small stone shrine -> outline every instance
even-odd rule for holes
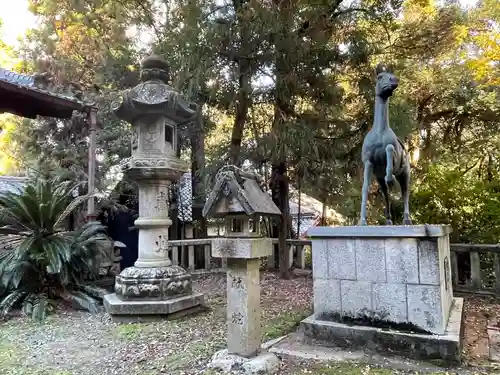
[[[310,338],[325,344],[351,348],[357,347],[378,352],[396,354],[416,359],[440,359],[450,362],[460,361],[462,345],[461,336],[463,309],[463,299],[453,297],[450,260],[449,227],[444,225],[415,225],[411,226],[376,226],[318,227],[309,229],[308,234],[312,241],[314,292],[314,314],[302,321],[301,328],[305,335],[306,340]]]
[[[225,166],[217,173],[215,185],[207,200],[203,210],[203,217],[225,218],[226,237],[212,239],[212,256],[227,259],[227,304],[228,348],[215,354],[210,366],[228,371],[238,368],[247,373],[273,373],[279,364],[277,357],[271,353],[260,354],[261,343],[260,294],[259,269],[262,257],[266,257],[272,254],[272,239],[262,237],[260,219],[264,216],[277,216],[281,214],[269,195],[262,190],[258,182],[258,176],[251,172],[245,171],[233,166]]]
[[[132,124],[133,134],[131,142],[132,156],[123,164],[123,169],[128,178],[137,182],[139,186],[139,218],[134,222],[139,231],[139,241],[138,258],[133,267],[126,268],[116,278],[114,294],[105,295],[104,305],[107,312],[114,317],[125,318],[158,315],[174,318],[198,311],[204,304],[204,295],[192,292],[191,276],[180,266],[172,265],[169,255],[168,230],[172,223],[169,214],[168,198],[170,184],[179,179],[188,169],[187,164],[176,156],[177,142],[177,125],[192,121],[196,113],[196,107],[187,103],[169,84],[169,69],[164,59],[153,54],[142,62],[140,75],[142,83],[125,93],[121,101],[113,109],[118,117]]]

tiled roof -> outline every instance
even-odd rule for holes
[[[300,220],[300,229],[298,226],[298,216],[293,214],[292,219],[292,230],[295,232],[300,231],[299,235],[299,239],[306,235],[307,230],[312,227],[317,225],[319,221],[319,217],[315,217],[308,215],[302,215],[301,213]]]
[[[0,106],[0,112],[10,112],[25,117],[36,118],[36,115],[63,118],[71,118],[73,110],[83,111],[95,106],[89,103],[85,103],[76,97],[70,86],[64,87],[55,85],[45,82],[37,82],[34,75],[19,74],[0,67],[0,84],[3,96]],[[24,99],[28,100],[30,104],[23,105]]]
[[[8,191],[15,192],[24,187],[27,180],[27,178],[23,177],[4,176],[0,176],[0,192]]]
[[[30,75],[21,74],[13,72],[3,68],[0,68],[0,80],[19,85],[30,87],[34,87],[35,83],[34,77]]]

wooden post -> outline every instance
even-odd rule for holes
[[[495,282],[494,286],[498,293],[499,290],[500,292],[500,257],[498,253],[495,253],[494,256],[494,268],[495,278]]]
[[[95,191],[95,180],[96,158],[96,140],[97,120],[96,109],[92,108],[88,113],[89,131],[89,143],[88,166],[88,194],[93,194]],[[97,216],[95,210],[95,198],[93,195],[88,198],[87,216],[87,220],[91,221],[95,220]]]
[[[171,258],[173,266],[174,265],[178,265],[179,263],[178,254],[179,256],[179,251],[177,246],[173,246],[171,252],[172,250]]]
[[[210,269],[211,265],[211,245],[204,245],[205,268],[206,270]]]
[[[477,290],[481,289],[482,285],[481,278],[481,273],[480,260],[479,253],[476,251],[472,251],[471,253],[470,251],[471,273],[471,283],[473,287]]]
[[[267,259],[267,269],[271,271],[276,269],[276,258],[277,248],[277,244],[273,244],[272,248],[272,252],[270,256]]]
[[[189,245],[188,248],[188,270],[193,271],[195,268],[195,249],[194,245]],[[184,228],[186,229],[185,234],[185,238],[188,239],[193,239],[193,233],[194,235],[193,229],[194,229],[192,224],[187,224],[189,225]]]
[[[299,269],[305,269],[305,257],[304,246],[302,245],[297,245],[296,248],[296,261]]]

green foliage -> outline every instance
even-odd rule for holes
[[[126,31],[134,28],[148,33],[152,41],[144,47],[165,56],[171,68],[172,85],[204,108],[207,163],[204,173],[211,174],[229,159],[247,160],[269,180],[271,166],[278,159],[286,162],[289,182],[297,187],[300,179],[302,191],[337,209],[348,218],[347,223],[357,222],[361,181],[360,165],[360,146],[373,118],[374,84],[373,68],[379,61],[392,63],[401,83],[390,104],[390,124],[405,143],[411,155],[415,190],[412,205],[416,222],[451,222],[457,241],[498,241],[493,229],[497,225],[495,180],[500,170],[499,153],[500,100],[498,59],[499,53],[499,13],[494,0],[484,0],[467,10],[454,3],[427,0],[363,1],[351,7],[337,2],[283,2],[235,1],[222,4],[215,0],[166,1],[164,6],[156,1],[123,0],[118,3],[64,0],[31,0],[31,9],[41,20],[39,28],[30,31],[21,50],[25,70],[50,71],[58,85],[76,81],[98,105],[102,128],[98,133],[97,181],[102,189],[111,183],[106,177],[119,160],[130,155],[128,126],[113,117],[110,104],[121,91],[137,83],[137,63],[146,51]],[[40,120],[22,122],[8,137],[19,146],[19,157],[31,166],[41,160],[48,171],[62,172],[82,181],[86,179],[88,126],[81,118],[70,121]],[[372,223],[377,223],[381,213],[377,191],[372,188],[370,205]],[[181,138],[184,149],[191,137],[194,125],[181,127]],[[397,200],[394,205],[396,219],[401,205]]]
[[[20,69],[27,73],[48,73],[53,85],[52,91],[65,91],[70,87],[79,99],[95,103],[98,108],[97,154],[95,187],[102,192],[115,181],[109,179],[114,167],[124,158],[130,156],[130,125],[120,121],[112,113],[111,104],[120,95],[120,91],[138,83],[137,58],[137,49],[134,45],[134,40],[126,35],[126,31],[133,21],[128,15],[130,8],[107,2],[80,1],[66,0],[61,1],[46,0],[42,1],[28,1],[30,9],[40,20],[39,27],[29,30],[16,53],[22,62]],[[17,149],[8,148],[11,154],[16,154],[25,166],[78,181],[87,181],[89,137],[89,125],[85,115],[75,113],[72,119],[66,120],[48,118],[19,121],[9,135]]]
[[[97,256],[107,256],[100,253],[97,241],[107,238],[101,225],[94,222],[86,223],[75,231],[67,231],[65,227],[67,217],[89,196],[82,196],[72,199],[72,193],[77,186],[67,181],[61,182],[55,179],[38,178],[29,182],[23,190],[0,192],[0,242],[2,246],[0,253],[0,288],[3,292],[0,303],[0,313],[5,316],[12,307],[21,304],[24,312],[41,321],[55,306],[55,299],[60,298],[73,303],[92,312],[96,311],[96,300],[90,296],[92,291],[81,285],[85,276],[95,275],[97,271]]]
[[[414,213],[417,223],[440,224],[449,224],[453,227],[452,240],[456,242],[469,243],[500,243],[500,181],[496,178],[490,181],[477,178],[472,172],[463,172],[441,165],[433,165],[428,169],[427,173],[414,189],[412,199],[414,207]]]

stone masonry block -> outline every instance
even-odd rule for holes
[[[426,240],[422,240],[419,244],[419,283],[422,284],[439,285],[440,281],[439,262],[439,254],[438,245],[437,241]]]
[[[408,317],[409,321],[423,329],[436,334],[443,334],[445,329],[446,322],[443,321],[442,305],[440,295],[440,285],[415,285],[407,284],[408,298]]]
[[[449,237],[447,236],[445,237],[441,237],[438,239],[440,279],[441,307],[443,314],[443,321],[446,323],[449,317],[450,312],[452,307],[453,297],[452,283],[451,276],[451,259],[449,245]]]
[[[387,283],[412,283],[419,284],[418,258],[418,248],[417,239],[413,238],[394,238],[390,239],[386,239],[385,241],[387,276]]]
[[[330,279],[331,280],[319,279],[314,279],[314,312],[317,317],[323,314],[341,313],[340,280]]]
[[[356,264],[357,280],[361,281],[382,282],[386,282],[386,270],[385,247],[385,240],[381,239],[355,239],[356,257]]]
[[[253,259],[257,258],[266,257],[272,254],[272,240],[269,238],[214,238],[212,241],[212,257],[219,258]]]
[[[326,242],[329,274],[329,278],[343,279],[348,280],[356,280],[356,265],[355,240],[347,238],[342,238],[340,239],[331,239]]]
[[[363,281],[359,281],[341,280],[341,285],[340,289],[341,293],[342,313],[344,315],[355,317],[371,316],[373,312],[371,299],[372,289],[372,283]]]
[[[407,289],[406,284],[373,283],[372,299],[373,303],[373,308],[376,318],[393,322],[400,323],[407,322],[408,318],[407,293]]]
[[[313,276],[315,280],[319,278],[322,279],[328,279],[328,265],[327,240],[317,240],[312,242],[312,250]]]

